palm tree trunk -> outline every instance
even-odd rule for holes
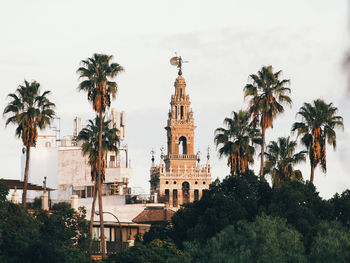
[[[231,155],[231,174],[233,177],[234,173],[234,168],[233,155]]]
[[[315,168],[311,163],[311,170],[310,181],[313,185],[314,177],[314,172]]]
[[[95,211],[95,206],[98,190],[98,188],[97,179],[95,175],[94,189],[93,194],[93,199],[91,211],[90,224],[90,230],[91,238],[92,240],[93,228],[93,222]]]
[[[261,158],[260,173],[260,178],[263,178],[264,174],[263,175],[264,165],[264,155],[265,139],[265,132],[266,128],[262,128],[262,138],[261,153]]]
[[[30,162],[29,164],[30,158],[30,146],[26,146],[26,161],[24,177],[24,184],[22,196],[22,203],[24,207],[25,209],[26,207],[26,198],[27,192],[28,178],[29,168]]]
[[[99,202],[99,211],[100,219],[101,239],[100,237],[102,254],[103,258],[105,258],[105,252],[106,254],[105,245],[104,225],[103,212],[102,191],[103,182],[102,175],[102,138],[103,126],[102,111],[101,109],[99,113],[100,121],[99,144],[98,159],[98,182]]]

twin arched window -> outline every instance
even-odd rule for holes
[[[187,154],[187,141],[186,137],[182,136],[179,139],[179,154]]]

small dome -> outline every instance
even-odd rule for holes
[[[174,85],[176,87],[180,86],[185,87],[186,85],[185,79],[180,75],[176,78]]]

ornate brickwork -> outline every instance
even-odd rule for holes
[[[168,116],[167,126],[165,128],[167,132],[167,155],[161,155],[160,165],[155,165],[153,160],[150,171],[151,195],[160,197],[160,200],[169,203],[170,207],[178,208],[181,204],[194,201],[201,198],[203,189],[208,189],[211,182],[211,173],[210,169],[209,156],[205,165],[200,165],[199,155],[194,153],[194,131],[196,127],[194,123],[193,113],[190,107],[190,99],[186,92],[186,82],[180,74],[176,79],[174,84],[176,93],[171,96],[170,109]]]

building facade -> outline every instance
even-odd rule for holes
[[[160,198],[160,201],[169,203],[169,207],[178,208],[182,203],[192,202],[201,198],[203,190],[208,189],[211,182],[211,170],[208,153],[206,165],[200,165],[200,157],[198,153],[194,153],[195,126],[192,109],[190,107],[190,98],[186,91],[186,84],[180,69],[179,74],[174,83],[175,93],[171,96],[171,100],[170,104],[171,108],[168,114],[167,126],[165,128],[167,132],[167,156],[162,153],[159,165],[155,165],[153,156],[152,158],[152,165],[150,171],[150,194],[156,199]]]
[[[61,139],[55,135],[39,135],[36,147],[31,149],[31,154],[29,174],[29,182],[42,186],[44,179],[47,187],[56,189],[50,193],[50,198],[53,202],[70,201],[72,195],[77,195],[79,200],[79,204],[83,206],[90,206],[92,202],[93,190],[93,183],[91,179],[91,171],[87,156],[83,156],[80,145],[76,142],[76,138],[82,127],[80,118],[74,118],[74,124],[73,135],[65,137]],[[108,114],[108,119],[111,121],[110,125],[117,128],[121,143],[118,153],[112,152],[108,152],[106,165],[105,180],[103,186],[103,201],[105,205],[120,205],[125,204],[125,196],[128,192],[128,187],[132,174],[128,158],[128,148],[124,145],[125,131],[125,112],[117,112],[112,109]],[[40,196],[40,193],[28,193],[28,198],[32,199]],[[22,154],[22,176],[25,166],[25,151]]]

